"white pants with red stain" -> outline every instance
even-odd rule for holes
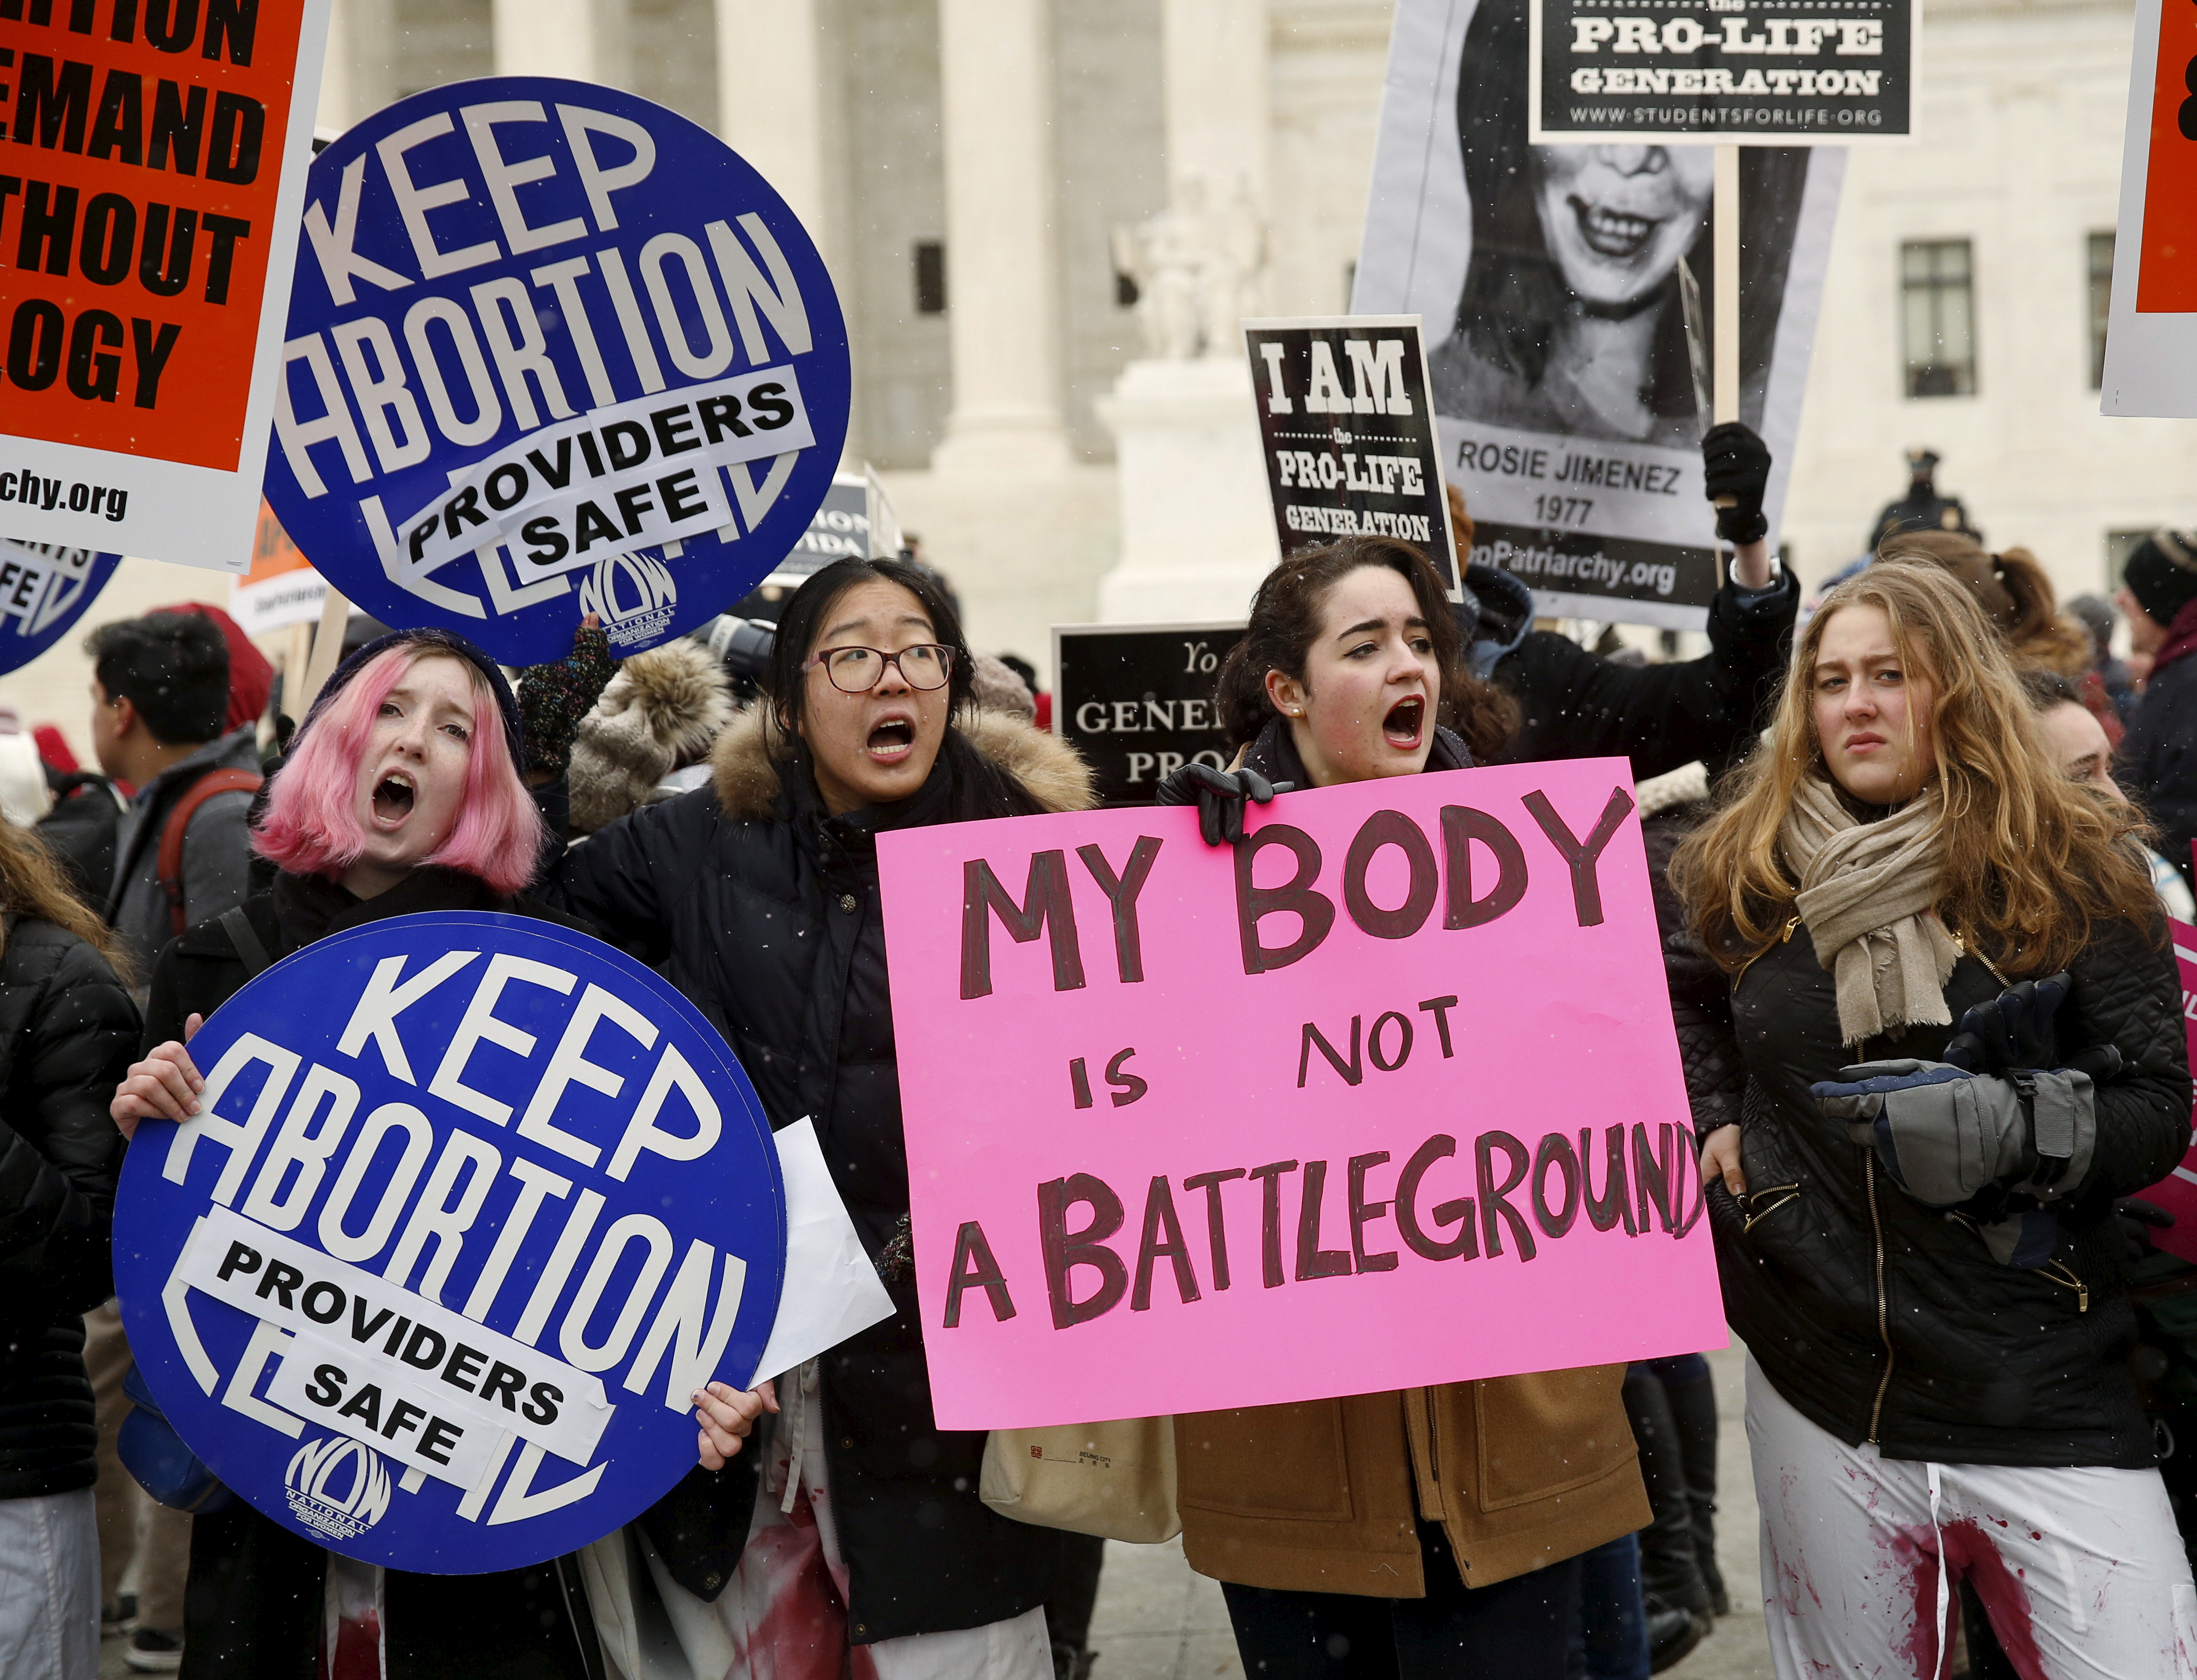
[[[824,1416],[818,1396],[816,1361],[777,1382],[780,1407],[746,1545],[734,1576],[716,1603],[716,1613],[732,1640],[736,1656],[726,1680],[1052,1680],[1053,1668],[1042,1607],[1008,1619],[971,1628],[919,1634],[869,1643],[851,1644],[847,1609],[849,1573],[841,1553],[823,1446]],[[920,1547],[923,1537],[910,1533],[905,1544]]]
[[[1769,1645],[1778,1680],[1938,1680],[1945,1671],[1960,1583],[1974,1588],[2021,1680],[2197,1680],[2197,1592],[2160,1478],[2155,1470],[2009,1468],[1888,1460],[1874,1445],[1849,1446],[1800,1416],[1748,1360],[1746,1418],[1761,1520],[1760,1557]]]

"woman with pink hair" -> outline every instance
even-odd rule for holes
[[[322,937],[390,917],[432,911],[496,911],[582,926],[525,895],[548,834],[519,768],[525,761],[519,708],[499,668],[475,645],[447,631],[410,630],[364,646],[339,666],[299,728],[255,824],[254,850],[276,868],[273,886],[227,916],[187,930],[160,953],[152,978],[143,1056],[118,1089],[110,1112],[125,1135],[149,1116],[181,1121],[195,1110],[202,1081],[184,1046],[203,1020],[260,970]],[[446,1675],[476,1680],[577,1680],[601,1671],[575,1559],[495,1574],[437,1576],[372,1569],[339,1559],[245,1505],[195,1516],[181,1672],[251,1680],[303,1680],[353,1673],[353,1649],[387,1680]],[[709,1481],[736,1454],[764,1401],[715,1382],[698,1399],[699,1472],[658,1509],[709,1500]]]

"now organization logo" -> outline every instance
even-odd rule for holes
[[[579,588],[579,612],[598,614],[613,646],[647,645],[664,634],[676,606],[678,589],[669,566],[644,553],[630,553],[608,556],[599,561]]]
[[[380,1457],[362,1443],[338,1435],[305,1443],[290,1459],[285,1477],[287,1502],[293,1515],[301,1522],[334,1540],[349,1540],[374,1526],[386,1512],[391,1495],[391,1479]]]

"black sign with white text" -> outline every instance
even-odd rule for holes
[[[1711,140],[1788,146],[1912,138],[1915,0],[1533,0],[1533,142]]]
[[[1341,316],[1248,321],[1243,324],[1280,551],[1285,555],[1351,536],[1388,536],[1423,549],[1455,600],[1456,580],[1441,463],[1418,316]]]
[[[1151,803],[1159,781],[1193,759],[1225,769],[1228,756],[1214,698],[1219,665],[1244,633],[1243,624],[1055,626],[1053,727],[1091,763],[1102,802],[1109,807]]]

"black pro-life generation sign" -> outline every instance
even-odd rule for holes
[[[1716,141],[1795,146],[1911,140],[1917,0],[1532,0],[1531,13],[1531,138],[1533,142]]]
[[[1242,623],[1056,625],[1053,634],[1054,729],[1091,764],[1103,802],[1109,807],[1151,804],[1160,780],[1192,760],[1225,769],[1228,756],[1214,698],[1219,664],[1244,634]]]
[[[1243,324],[1279,547],[1284,555],[1354,536],[1386,537],[1409,542],[1424,551],[1454,600],[1458,582],[1419,316],[1301,317],[1246,321]]]

